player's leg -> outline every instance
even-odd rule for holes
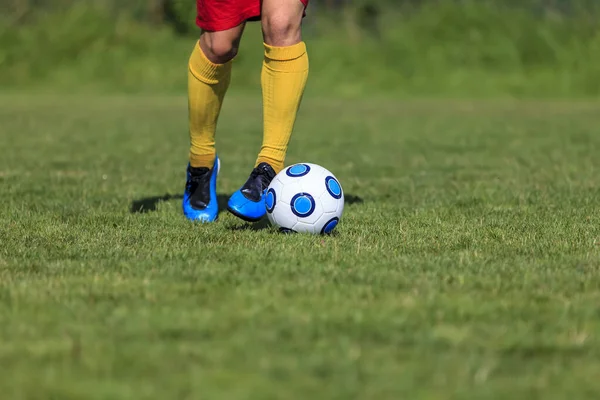
[[[309,65],[305,44],[302,40],[301,29],[302,18],[306,4],[298,0],[264,0],[262,14],[262,22],[265,52],[261,78],[263,93],[264,133],[263,144],[256,164],[263,162],[269,163],[277,172],[283,168],[286,152],[308,75]]]
[[[215,147],[215,131],[222,104],[230,82],[232,62],[237,52],[244,27],[244,20],[232,27],[220,24],[218,19],[213,18],[216,10],[223,11],[222,4],[213,0],[199,0],[199,21],[216,31],[203,31],[189,59],[188,78],[188,97],[190,148],[186,184],[183,201],[184,215],[191,220],[205,222],[215,221],[218,214],[216,183],[219,165]],[[212,4],[213,12],[206,8]],[[229,25],[231,20],[225,19]],[[201,9],[205,14],[200,14]]]
[[[228,209],[234,214],[247,221],[257,221],[265,215],[264,192],[275,175],[283,169],[286,152],[308,75],[308,58],[305,45],[302,40],[301,29],[302,20],[308,0],[263,0],[261,18],[263,32],[265,53],[261,77],[263,96],[263,111],[264,129],[263,144],[254,169],[244,186],[229,199]]]
[[[190,151],[190,166],[195,167],[212,167],[216,155],[214,143],[215,129],[225,94],[229,86],[233,59],[237,53],[243,29],[243,24],[234,28],[224,31],[202,33],[198,42],[195,46],[189,61],[188,78],[189,124],[191,146]]]

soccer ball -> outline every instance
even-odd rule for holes
[[[318,165],[307,163],[300,163],[288,167],[281,171],[272,181],[266,192],[266,205],[267,215],[270,223],[284,232],[291,232],[321,234],[330,234],[339,223],[344,207],[344,195],[340,183],[330,171]]]

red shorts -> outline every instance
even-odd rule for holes
[[[207,31],[221,31],[233,28],[248,20],[256,19],[260,17],[262,0],[196,0],[197,6],[197,17],[196,22],[199,27]],[[309,0],[299,0],[307,7]]]

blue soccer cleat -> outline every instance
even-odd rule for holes
[[[258,221],[264,217],[266,213],[265,199],[266,195],[266,190],[276,174],[272,167],[267,163],[261,163],[253,170],[248,179],[241,189],[235,192],[230,198],[228,202],[228,209],[231,213],[248,222],[254,222]]]
[[[216,182],[220,167],[220,162],[217,156],[212,169],[206,168],[194,168],[188,165],[187,170],[187,179],[182,204],[185,217],[191,221],[204,222],[212,222],[216,220],[218,216],[218,202],[216,190]]]

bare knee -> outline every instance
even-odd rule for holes
[[[288,15],[285,13],[274,13],[265,15],[262,18],[262,26],[264,39],[265,43],[274,46],[289,46],[297,43],[301,41],[301,16],[295,15]]]
[[[200,45],[207,58],[212,62],[218,64],[224,64],[231,60],[237,55],[239,46],[240,38],[235,35],[224,34],[221,32],[204,32],[200,39]]]

